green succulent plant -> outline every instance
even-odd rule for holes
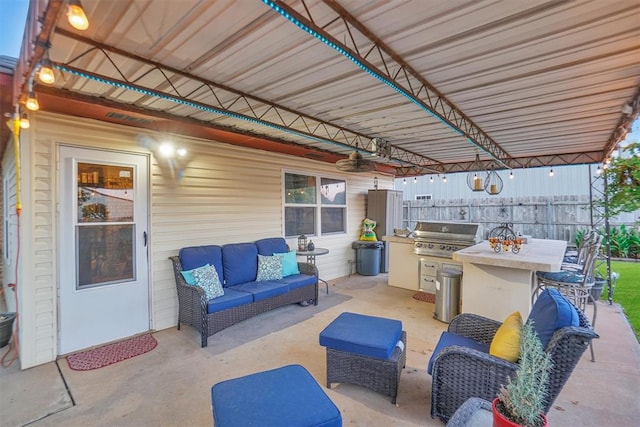
[[[508,385],[502,385],[498,397],[499,403],[498,407],[505,417],[524,427],[537,427],[545,424],[542,417],[549,379],[549,372],[552,367],[551,356],[545,352],[531,320],[524,323],[521,330],[520,345],[520,358],[518,367],[514,378],[509,378]]]

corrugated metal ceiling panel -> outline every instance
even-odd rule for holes
[[[55,86],[73,92],[186,117],[345,155],[351,151],[353,138],[323,142],[278,128],[282,125],[304,131],[321,127],[319,120],[336,127],[317,136],[330,139],[340,126],[367,138],[380,137],[400,148],[447,164],[472,163],[476,150],[473,144],[411,101],[360,68],[355,63],[290,22],[260,1],[129,1],[85,0],[83,4],[91,21],[90,29],[78,37],[57,33],[52,36],[50,54],[52,61],[154,90],[271,122],[278,126],[247,121],[125,89],[64,73]],[[554,1],[507,2],[501,1],[347,1],[340,5],[367,31],[345,26],[330,2],[296,0],[285,3],[352,51],[416,91],[422,82],[404,70],[386,53],[381,55],[365,32],[382,41],[449,100],[513,158],[526,158],[564,153],[603,152],[621,118],[620,107],[631,100],[640,83],[640,4],[637,0],[560,2]],[[208,89],[196,77],[234,90]],[[168,68],[162,74],[144,59]],[[58,24],[61,29],[70,29],[61,13]],[[141,58],[109,52],[113,47]],[[306,119],[312,125],[295,128]],[[175,74],[171,68],[194,77]],[[252,96],[277,105],[253,100]],[[241,99],[235,91],[249,95]],[[277,107],[293,110],[289,114]]]

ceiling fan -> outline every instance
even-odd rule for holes
[[[369,160],[364,159],[361,153],[356,150],[350,154],[348,159],[344,159],[336,161],[336,168],[341,171],[348,172],[359,173],[364,172],[368,172],[372,171],[376,169],[375,163]]]

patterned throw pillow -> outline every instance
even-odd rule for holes
[[[193,275],[195,279],[195,285],[204,289],[207,299],[213,299],[224,295],[224,291],[215,267],[208,265],[204,266],[193,270]]]
[[[283,278],[282,271],[282,256],[265,256],[258,254],[258,269],[257,274],[256,281],[279,280]]]

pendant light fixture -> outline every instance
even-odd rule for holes
[[[80,0],[68,0],[68,7],[67,16],[69,24],[73,27],[78,30],[86,30],[89,26],[89,22],[81,3]]]
[[[485,173],[481,169],[481,165],[478,152],[476,155],[475,160],[471,166],[470,171],[467,175],[467,186],[473,191],[484,191],[485,177]]]
[[[49,84],[53,84],[55,81],[55,77],[52,64],[50,60],[49,55],[48,49],[46,49],[43,57],[40,62],[40,67],[38,73],[38,78],[42,83]]]
[[[31,111],[35,111],[39,110],[39,105],[35,92],[31,89],[28,94],[28,96],[25,103],[26,108]]]
[[[484,190],[490,195],[497,195],[502,191],[503,187],[503,182],[498,173],[494,169],[492,165],[487,175],[484,186]]]

